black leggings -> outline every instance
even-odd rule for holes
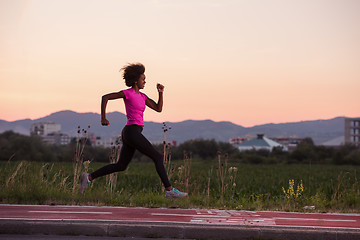
[[[163,155],[158,152],[152,145],[142,134],[143,127],[138,125],[126,125],[122,132],[122,140],[123,144],[121,150],[119,160],[117,163],[107,165],[97,170],[91,174],[91,178],[94,179],[108,174],[125,170],[130,162],[136,150],[140,151],[140,152],[149,157],[154,161],[157,173],[160,177],[162,182],[166,188],[171,187],[163,162]]]

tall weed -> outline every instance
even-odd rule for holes
[[[76,146],[73,164],[74,164],[73,169],[74,169],[73,184],[72,192],[75,193],[78,189],[79,183],[79,179],[82,171],[84,156],[84,149],[86,145],[88,138],[88,131],[90,128],[90,126],[88,126],[88,130],[82,129],[78,125],[77,137],[76,142]]]
[[[118,162],[119,160],[121,148],[119,140],[116,140],[115,145],[111,147],[111,151],[109,156],[109,160],[110,164],[114,164]],[[106,176],[107,186],[107,191],[112,195],[116,189],[116,186],[118,173],[116,172],[117,173],[110,174]]]

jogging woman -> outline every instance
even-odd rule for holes
[[[165,197],[168,198],[180,198],[185,197],[189,194],[180,191],[171,186],[163,162],[163,155],[158,152],[146,138],[141,134],[144,126],[143,119],[143,113],[146,107],[146,106],[158,112],[162,112],[164,86],[158,83],[157,88],[159,95],[157,103],[148,97],[139,90],[144,89],[146,83],[144,74],[145,68],[142,64],[137,63],[135,64],[130,64],[122,68],[123,72],[123,78],[128,89],[117,92],[104,95],[101,102],[101,124],[104,126],[108,126],[109,122],[106,118],[106,108],[108,100],[123,99],[125,104],[127,122],[122,131],[122,145],[118,162],[114,164],[110,164],[103,167],[90,174],[86,173],[82,173],[80,183],[80,190],[81,194],[90,182],[99,177],[116,172],[123,171],[126,169],[132,158],[136,150],[151,158],[155,165],[156,170],[166,190]]]

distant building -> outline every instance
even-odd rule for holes
[[[89,132],[88,136],[88,140],[89,140],[92,146],[96,146],[97,138],[99,137],[95,136],[92,132]]]
[[[349,144],[353,144],[356,146],[360,146],[360,118],[345,118],[345,143]]]
[[[50,144],[62,145],[66,145],[70,143],[71,142],[71,138],[68,134],[61,133],[61,126],[60,124],[56,124],[52,122],[40,122],[32,124],[32,125],[30,129],[30,134],[38,136],[42,138],[44,142],[46,142]]]
[[[286,150],[290,152],[294,150],[295,150],[299,143],[303,141],[303,138],[290,137],[286,138],[281,138],[277,137],[279,138],[272,138],[270,139],[284,146]]]
[[[229,143],[233,145],[234,146],[236,146],[250,139],[246,138],[247,137],[237,137],[235,138],[231,138],[229,141]]]
[[[52,122],[40,122],[32,124],[30,131],[30,134],[33,135],[41,136],[42,137],[52,133],[60,133],[61,131],[61,126],[60,124],[56,124]]]
[[[273,148],[278,147],[283,149],[283,151],[288,151],[287,147],[266,137],[265,138],[264,134],[257,134],[257,138],[254,138],[248,141],[245,141],[241,143],[238,145],[238,149],[241,151],[250,150],[257,150],[264,149],[270,151],[274,150],[273,149]]]
[[[321,144],[322,146],[331,147],[339,147],[345,144],[345,140],[344,136],[341,136],[334,138],[327,141]]]
[[[95,143],[94,145],[99,147],[110,148],[116,145],[116,143],[121,144],[121,138],[120,136],[117,136],[106,139],[102,139],[101,137],[96,137],[95,139]]]
[[[70,144],[71,140],[71,137],[69,135],[62,133],[57,132],[55,133],[51,133],[47,135],[42,137],[43,141],[48,143],[51,144],[62,145],[66,145]]]

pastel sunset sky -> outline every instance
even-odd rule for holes
[[[199,120],[229,121],[244,126],[306,120],[327,119],[339,116],[360,117],[360,1],[354,0],[126,0],[0,0],[0,119],[10,121],[28,118],[34,119],[62,110],[100,113],[100,101],[102,95],[127,88],[118,69],[127,63],[140,62],[146,66],[147,85],[143,91],[152,99],[157,100],[156,82],[165,85],[164,108],[162,114],[146,109],[145,120],[159,122],[165,121],[176,122],[190,119]],[[109,102],[107,110],[125,112],[122,100]]]

